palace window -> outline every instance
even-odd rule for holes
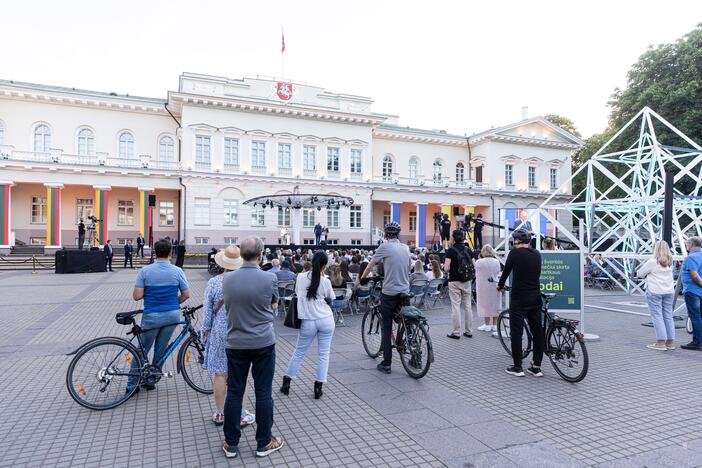
[[[303,167],[304,171],[316,171],[316,147],[311,145],[304,145],[303,150]]]
[[[239,166],[239,140],[231,138],[224,138],[224,166]]]
[[[122,132],[119,136],[118,154],[120,159],[135,159],[134,139],[133,135],[129,132]]]
[[[393,161],[390,155],[386,154],[383,159],[382,164],[382,176],[384,181],[390,181],[393,171]]]
[[[211,159],[211,138],[208,136],[196,136],[195,159],[196,166],[197,165],[209,166]]]
[[[483,179],[483,168],[482,166],[479,166],[475,167],[475,181],[479,183],[482,183]]]
[[[251,214],[251,225],[259,227],[261,226],[265,226],[265,212],[263,206],[252,207]]]
[[[47,197],[32,197],[31,206],[31,224],[45,224],[47,221]]]
[[[209,243],[209,237],[195,237],[195,244],[198,245],[208,245]]]
[[[462,162],[460,162],[456,164],[456,181],[458,184],[462,184],[464,182],[465,178],[465,170],[464,166]]]
[[[118,200],[118,225],[134,225],[134,202],[130,200]]]
[[[251,164],[253,168],[265,168],[266,164],[265,149],[265,142],[261,141],[252,141],[251,146]]]
[[[282,208],[284,207],[278,207],[278,226],[291,226],[291,209],[288,207]]]
[[[291,152],[291,144],[284,144],[282,143],[278,145],[278,169],[292,169]]]
[[[223,202],[223,212],[224,216],[223,225],[238,225],[238,200],[226,199]]]
[[[387,210],[383,212],[383,227],[391,222],[391,212],[388,210]]]
[[[553,191],[554,190],[558,189],[558,170],[555,168],[550,168],[550,187]]]
[[[159,141],[159,161],[175,161],[175,146],[173,138],[169,136],[163,136]]]
[[[230,246],[231,245],[238,245],[238,237],[224,237],[224,245]]]
[[[362,240],[360,239],[351,239],[351,245],[362,245]]]
[[[210,225],[210,198],[194,198],[194,225]]]
[[[359,205],[354,205],[350,207],[350,228],[362,228],[362,207]]]
[[[506,186],[513,186],[514,184],[514,180],[513,176],[514,166],[511,164],[506,164],[504,170],[504,182]]]
[[[307,209],[303,209],[302,213],[303,217],[303,228],[313,228],[316,223],[316,216],[314,207]]]
[[[335,208],[328,208],[327,211],[327,224],[328,228],[339,228],[339,209]]]
[[[351,174],[360,174],[362,171],[362,154],[361,150],[352,149],[350,153],[350,170]]]
[[[436,160],[433,164],[433,182],[436,184],[441,184],[443,180],[443,165],[441,161],[440,160]]]
[[[528,168],[528,186],[531,190],[532,189],[536,188],[536,167],[530,166]]]
[[[88,217],[94,215],[93,203],[93,199],[80,199],[79,197],[76,201],[75,222],[76,226],[80,221],[80,219],[83,219],[84,223],[88,223]]]
[[[327,170],[330,172],[339,172],[339,148],[333,147],[327,148]]]
[[[419,175],[419,165],[418,160],[416,157],[412,157],[409,162],[408,168],[408,172],[409,178],[412,182],[416,181]]]
[[[410,232],[416,231],[417,223],[417,212],[415,211],[411,211],[413,212],[409,212],[409,218],[408,216],[409,224],[409,231],[412,231]]]
[[[175,212],[175,202],[171,201],[159,201],[159,226],[174,226]]]
[[[48,153],[51,143],[51,131],[48,126],[44,124],[40,124],[35,127],[34,132],[34,152],[41,153]]]
[[[95,143],[94,134],[92,130],[88,128],[84,128],[79,131],[77,138],[77,154],[80,156],[93,156],[95,153]]]

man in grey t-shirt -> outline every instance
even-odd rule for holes
[[[377,365],[377,369],[387,374],[391,373],[392,353],[391,333],[394,313],[402,306],[402,294],[408,294],[410,287],[409,275],[410,261],[411,263],[409,248],[400,242],[398,238],[401,229],[399,223],[391,222],[384,227],[386,241],[377,248],[370,262],[357,280],[356,285],[370,273],[376,264],[382,263],[384,275],[381,297],[380,311],[382,316],[381,329],[381,347],[383,351],[383,361]]]
[[[284,444],[281,438],[272,435],[273,413],[272,384],[275,367],[275,336],[273,325],[278,299],[277,278],[274,274],[260,270],[258,266],[264,246],[260,238],[252,236],[243,240],[240,247],[243,264],[238,270],[225,274],[222,284],[223,297],[228,323],[228,330],[226,348],[228,373],[227,390],[224,412],[224,428],[225,441],[223,449],[228,459],[238,456],[238,445],[241,435],[240,418],[243,396],[249,369],[252,368],[256,399],[257,446],[256,455],[260,457],[268,455],[280,449]]]

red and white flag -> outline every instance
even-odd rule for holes
[[[284,31],[282,34],[282,41],[281,54],[285,52],[285,44]]]

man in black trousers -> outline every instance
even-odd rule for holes
[[[86,232],[84,223],[82,218],[80,218],[78,226],[78,246],[81,251],[82,251],[85,240],[85,232]]]
[[[113,249],[111,245],[111,241],[108,239],[105,244],[103,250],[105,255],[106,261],[106,271],[110,271],[111,272],[113,271],[112,266],[113,255],[114,255]]]
[[[141,233],[140,233],[136,240],[137,242],[137,247],[136,256],[140,255],[143,259],[144,255],[144,247],[145,241]]]
[[[127,262],[129,262],[131,268],[133,269],[132,257],[133,251],[133,247],[131,239],[129,240],[128,240],[124,247],[124,268],[128,267],[127,266]]]

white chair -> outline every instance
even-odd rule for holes
[[[287,308],[294,297],[295,287],[295,281],[279,281],[277,285],[279,293],[279,304],[283,304],[283,313],[284,311],[283,319],[287,312]]]
[[[428,283],[428,280],[416,279],[411,282],[410,287],[410,292],[414,295],[413,299],[414,305],[422,304]]]
[[[440,299],[441,291],[442,286],[444,281],[442,277],[437,279],[430,280],[427,286],[425,296],[426,297],[433,299],[432,308],[436,306],[436,302]]]
[[[343,310],[349,307],[349,301],[352,293],[351,289],[347,288],[332,288],[336,299],[333,304],[332,309],[335,315],[335,320],[338,326],[345,326],[344,323]]]

